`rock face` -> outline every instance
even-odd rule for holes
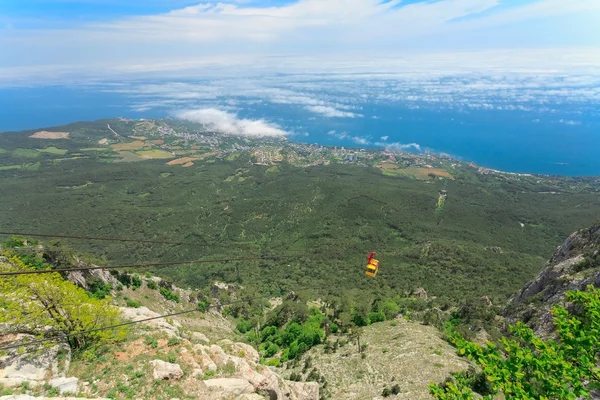
[[[150,310],[146,307],[133,308],[125,307],[119,307],[123,317],[130,320],[136,321],[159,316],[160,314]],[[178,337],[178,329],[181,325],[175,321],[173,325],[169,324],[165,319],[154,319],[156,320],[145,321],[141,323],[153,327],[165,333],[170,337]]]
[[[600,222],[589,228],[578,231],[570,235],[566,240],[563,245],[558,247],[551,258],[536,279],[526,284],[519,294],[513,298],[505,311],[505,315],[509,322],[523,321],[533,328],[536,334],[542,337],[549,337],[553,330],[553,325],[550,310],[564,300],[565,292],[572,290],[584,290],[589,284],[600,288]]]
[[[70,347],[65,344],[59,344],[47,349],[41,349],[38,353],[29,351],[22,354],[16,349],[9,350],[6,355],[0,357],[0,384],[8,386],[20,385],[23,382],[27,381],[34,385],[45,382],[49,378],[64,378],[69,367],[70,353]],[[33,335],[19,334],[3,338],[5,342],[16,343],[26,339],[34,339]]]
[[[153,373],[153,378],[156,380],[175,380],[179,379],[183,376],[183,372],[180,366],[177,364],[168,363],[161,360],[153,360],[149,363],[154,366]]]
[[[215,371],[228,366],[235,371],[230,378],[223,378],[211,379],[203,381],[206,386],[211,392],[211,399],[228,399],[232,394],[242,395],[260,394],[269,399],[284,400],[319,400],[319,387],[317,383],[307,383],[287,381],[267,367],[259,365],[259,355],[257,351],[247,344],[221,341],[222,345],[227,347],[230,354],[226,353],[222,347],[215,345],[208,346],[202,345],[194,345],[195,359],[205,371]]]

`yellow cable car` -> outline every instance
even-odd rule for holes
[[[373,256],[377,253],[373,252],[367,256],[368,260],[368,263],[366,267],[366,275],[370,277],[375,277],[378,271],[379,261],[373,258]]]

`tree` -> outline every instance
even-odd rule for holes
[[[532,330],[521,322],[510,327],[511,336],[502,338],[498,346],[489,343],[484,347],[466,340],[457,334],[452,335],[451,340],[459,349],[459,353],[475,361],[482,369],[486,379],[491,385],[491,394],[484,399],[492,399],[494,394],[502,392],[506,399],[563,399],[590,398],[590,389],[600,385],[600,369],[598,365],[598,354],[600,350],[600,289],[589,286],[587,292],[575,291],[567,292],[566,297],[568,301],[575,303],[577,312],[570,312],[562,306],[556,306],[552,311],[557,338],[550,340],[543,340],[535,336]],[[454,376],[454,380],[441,385],[430,384],[430,393],[438,399],[469,399],[474,398],[467,374],[462,373]]]
[[[0,315],[0,322],[8,325],[9,333],[29,333],[39,338],[46,337],[57,337],[74,334],[120,323],[121,321],[118,309],[110,304],[110,298],[100,299],[90,297],[84,290],[64,279],[57,273],[47,273],[43,274],[19,275],[0,279],[0,307],[3,311]],[[121,339],[127,334],[124,327],[113,329],[96,331],[68,337],[69,343],[74,349]],[[19,258],[8,253],[0,253],[0,269],[4,272],[34,269],[22,262]]]

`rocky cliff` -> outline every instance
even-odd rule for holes
[[[600,288],[600,222],[590,227],[573,233],[558,247],[537,278],[525,285],[518,295],[513,298],[505,311],[505,315],[509,322],[523,321],[533,328],[538,336],[548,337],[553,329],[552,319],[550,311],[555,305],[563,303],[567,290],[584,290],[589,284]]]

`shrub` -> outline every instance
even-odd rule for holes
[[[370,312],[367,317],[370,323],[374,323],[381,322],[385,321],[386,317],[384,313],[382,312]]]
[[[501,338],[499,346],[488,343],[485,347],[468,341],[456,333],[450,333],[450,341],[457,346],[460,354],[468,357],[480,365],[486,381],[491,384],[490,394],[503,393],[507,399],[559,398],[560,399],[589,398],[589,391],[592,386],[600,384],[597,366],[600,347],[600,329],[598,329],[598,317],[600,313],[600,289],[589,286],[587,292],[571,291],[566,294],[567,301],[575,303],[582,310],[575,315],[560,305],[552,309],[558,340],[544,340],[535,336],[532,329],[520,322],[509,328],[511,336]],[[451,379],[440,385],[430,384],[430,392],[437,399],[472,398],[477,380],[470,373],[458,373]]]
[[[175,294],[169,289],[162,287],[160,287],[160,292],[163,296],[165,299],[179,303],[180,300],[179,297]]]
[[[155,290],[158,288],[157,283],[152,280],[147,280],[146,282],[146,286],[150,289]]]
[[[142,305],[138,302],[133,300],[126,297],[124,299],[126,303],[126,306],[128,307],[137,308],[138,308]]]

